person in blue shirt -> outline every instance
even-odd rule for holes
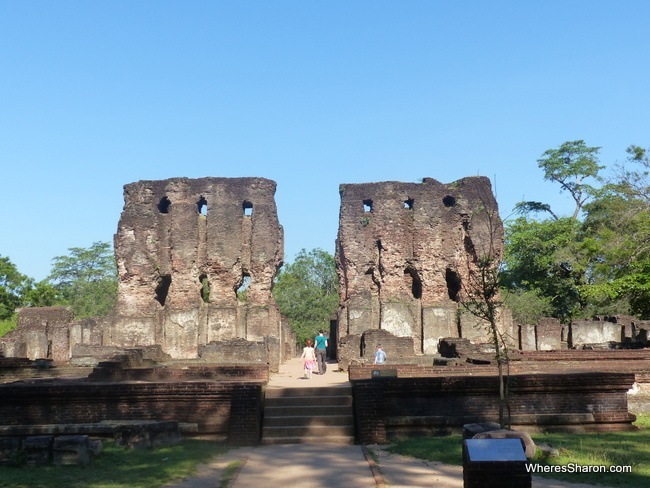
[[[383,350],[381,345],[378,345],[376,350],[374,364],[382,364],[384,363],[386,358],[386,354]]]
[[[328,345],[328,340],[323,334],[323,330],[319,330],[319,334],[315,337],[314,344],[316,355],[317,362],[319,371],[318,374],[323,375],[326,371],[327,367],[326,362],[326,349]]]

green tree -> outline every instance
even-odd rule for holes
[[[648,169],[650,165],[646,150],[637,146],[630,146],[627,150],[629,156],[627,165],[632,165],[632,169],[625,165],[617,167],[614,176],[602,190],[597,198],[586,206],[586,217],[584,221],[585,248],[589,251],[590,265],[588,272],[588,283],[583,288],[582,292],[600,313],[614,311],[621,313],[628,312],[643,318],[650,318],[650,184],[648,180]]]
[[[117,272],[116,265],[110,244],[105,242],[95,242],[88,248],[73,247],[69,249],[69,255],[55,257],[49,279],[60,293],[63,301],[72,308],[77,318],[106,315],[113,309],[115,303],[117,288]]]
[[[9,258],[0,256],[0,320],[6,320],[11,318],[14,314],[16,309],[24,305],[24,301],[23,295],[32,285],[32,280],[19,272],[16,266],[11,262]]]
[[[51,283],[46,280],[44,280],[34,284],[33,286],[26,290],[23,296],[24,306],[35,307],[44,307],[63,304],[63,298],[59,290]]]
[[[338,280],[334,256],[320,249],[315,249],[308,252],[302,249],[293,263],[284,266],[278,274],[273,290],[273,294],[282,314],[287,317],[292,328],[296,334],[298,343],[302,345],[307,338],[313,338],[317,333],[319,329],[328,330],[330,317],[336,311],[338,304]]]
[[[512,313],[514,322],[518,324],[536,324],[541,318],[550,316],[554,313],[550,303],[550,298],[541,296],[539,290],[535,289],[523,290],[524,289],[509,290],[504,288],[500,291],[505,305]]]
[[[565,322],[588,311],[583,285],[588,284],[590,266],[588,246],[590,242],[584,235],[582,223],[578,219],[589,201],[598,198],[600,190],[591,183],[602,181],[598,156],[600,148],[587,146],[583,140],[564,142],[559,148],[546,150],[537,162],[539,167],[544,170],[544,179],[560,184],[560,192],[568,192],[575,204],[571,217],[564,217],[556,214],[548,203],[528,201],[516,204],[515,211],[525,215],[507,224],[505,254],[501,284],[513,295],[510,304],[527,308],[513,310],[513,316],[528,316],[532,310],[527,302],[516,299],[522,296],[535,297],[536,314],[544,310],[550,310],[553,316]],[[545,211],[551,218],[544,220],[532,220],[528,215]]]
[[[506,233],[504,264],[500,278],[502,287],[515,292],[532,291],[549,302],[553,316],[565,322],[580,314],[584,304],[584,300],[580,293],[580,286],[585,284],[585,265],[582,257],[580,239],[580,222],[572,218],[561,218],[553,220],[536,221],[521,217],[507,224]]]
[[[583,140],[565,142],[557,149],[550,149],[544,152],[542,156],[538,161],[538,167],[544,170],[544,180],[559,183],[562,192],[567,191],[574,201],[575,207],[572,218],[577,219],[584,205],[593,194],[596,189],[590,184],[590,180],[601,181],[599,171],[604,167],[599,164],[598,155],[600,147],[588,147]],[[528,201],[517,204],[516,210],[524,213],[546,211],[556,220],[560,218],[551,210],[551,206],[545,203]]]

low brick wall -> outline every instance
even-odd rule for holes
[[[198,380],[213,381],[233,380],[242,381],[269,382],[269,365],[263,365],[201,365],[182,367],[163,367],[141,368],[97,367],[89,376],[90,381],[109,381],[113,382],[132,381],[157,381],[174,382]]]
[[[403,378],[379,377],[372,379],[352,379],[358,439],[360,443],[384,443],[395,436],[421,434],[442,434],[461,429],[463,424],[498,420],[498,382],[495,376],[439,376],[433,377]],[[634,375],[623,373],[584,373],[586,374],[516,375],[510,377],[510,393],[508,402],[512,427],[526,431],[580,431],[627,430],[635,428],[630,424],[636,419],[628,410],[626,393],[634,384]]]
[[[75,381],[39,381],[31,383],[16,383],[0,385],[0,425],[76,424],[93,423],[108,420],[173,420],[182,423],[198,424],[197,434],[225,438],[232,443],[246,445],[256,445],[260,440],[263,405],[263,382],[226,382],[204,381],[125,383]]]

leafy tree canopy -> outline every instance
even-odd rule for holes
[[[552,315],[566,322],[574,317],[614,313],[631,313],[642,318],[650,318],[650,158],[646,149],[633,145],[627,148],[627,163],[614,166],[613,176],[606,180],[598,174],[601,169],[597,157],[599,148],[586,146],[582,140],[564,143],[559,149],[547,150],[537,163],[545,170],[545,179],[561,183],[561,191],[569,191],[576,204],[572,217],[555,216],[548,204],[536,202],[521,202],[515,209],[527,216],[531,212],[547,212],[552,218],[539,221],[521,217],[508,223],[501,284],[514,298],[507,299],[519,310],[513,310],[514,315],[526,316],[526,303],[515,298],[532,293],[540,299],[539,305],[549,304]],[[588,180],[605,183],[597,188],[589,184]],[[582,222],[577,218],[580,212],[584,213]]]
[[[108,314],[114,307],[117,289],[117,270],[116,265],[110,244],[105,242],[95,242],[88,248],[73,247],[69,249],[69,255],[55,257],[49,279],[60,294],[64,302],[72,307],[76,317],[81,318]],[[44,294],[47,290],[42,290]]]
[[[273,294],[282,314],[288,319],[292,328],[297,336],[298,343],[302,344],[308,338],[313,338],[317,333],[319,329],[329,330],[329,320],[338,307],[338,281],[334,256],[320,249],[315,249],[308,252],[303,249],[298,254],[294,262],[283,267],[277,276],[273,290]]]
[[[20,273],[15,265],[11,262],[9,258],[0,256],[0,320],[6,320],[12,317],[16,309],[22,306],[24,302],[23,295],[32,285],[33,281],[26,276]]]
[[[595,188],[588,182],[602,180],[598,172],[605,167],[599,164],[598,154],[601,148],[597,147],[588,147],[583,140],[564,142],[559,148],[546,150],[538,161],[538,168],[544,169],[544,180],[559,183],[561,192],[567,191],[575,202],[575,207],[572,218],[577,219],[586,201],[594,194]],[[550,205],[539,202],[529,201],[517,204],[515,210],[520,213],[540,212],[544,211],[549,213],[556,221],[559,217],[551,210]]]
[[[502,271],[500,275],[501,285],[509,290],[516,292],[534,291],[539,297],[545,298],[550,305],[553,316],[565,321],[579,313],[583,303],[579,288],[584,282],[584,263],[581,259],[580,223],[572,218],[562,218],[555,220],[536,221],[521,217],[507,224],[506,235],[505,252]]]

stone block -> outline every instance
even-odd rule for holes
[[[27,348],[27,357],[30,359],[47,358],[49,349],[48,338],[45,330],[37,330],[29,329],[24,331],[23,335]]]
[[[116,422],[114,436],[116,444],[127,448],[144,449],[155,447],[159,447],[176,444],[181,441],[181,436],[178,422],[173,421],[155,422],[134,421],[130,422]]]
[[[394,362],[398,361],[400,357],[409,357],[414,355],[414,342],[412,337],[402,337],[396,336],[388,331],[381,329],[372,329],[364,332],[361,339],[361,357],[371,362],[374,361],[374,356],[377,346],[381,345],[387,356],[387,361]]]
[[[562,334],[562,326],[557,319],[549,318],[544,318],[539,321],[536,328],[537,349],[545,351],[552,350],[561,350]]]
[[[18,465],[23,461],[22,446],[22,438],[18,437],[0,437],[0,465]]]
[[[89,438],[88,441],[88,449],[91,456],[96,457],[100,455],[103,451],[103,444],[101,439],[93,439]]]
[[[622,326],[614,323],[602,321],[578,320],[574,320],[570,325],[570,347],[575,348],[579,348],[587,344],[595,344],[611,342],[622,342]]]
[[[209,362],[220,364],[268,364],[268,355],[267,346],[264,341],[250,341],[240,338],[236,338],[225,341],[214,341],[199,347],[199,357]]]
[[[477,434],[501,429],[501,424],[494,422],[482,422],[478,423],[471,423],[463,425],[463,439],[469,439],[473,438]]]
[[[353,361],[357,361],[360,356],[361,344],[361,335],[354,335],[345,335],[339,339],[338,348],[338,359],[339,369],[342,371],[347,371],[351,362]]]
[[[87,465],[90,463],[89,440],[87,435],[66,435],[55,437],[52,447],[52,463],[56,465]]]
[[[438,354],[438,343],[441,338],[448,337],[458,337],[457,312],[457,306],[455,303],[446,305],[442,304],[434,306],[423,307],[422,311],[423,317],[422,323],[423,345],[423,354]]]
[[[52,461],[53,457],[53,436],[27,436],[23,442],[23,450],[25,461],[28,465],[40,466],[49,465]]]
[[[416,311],[411,299],[405,299],[401,302],[390,302],[382,304],[381,309],[382,310],[380,328],[396,336],[403,337],[411,337],[415,335],[420,335],[419,307]]]
[[[519,326],[519,349],[523,351],[533,351],[537,349],[536,339],[535,334],[535,325],[523,324]]]

